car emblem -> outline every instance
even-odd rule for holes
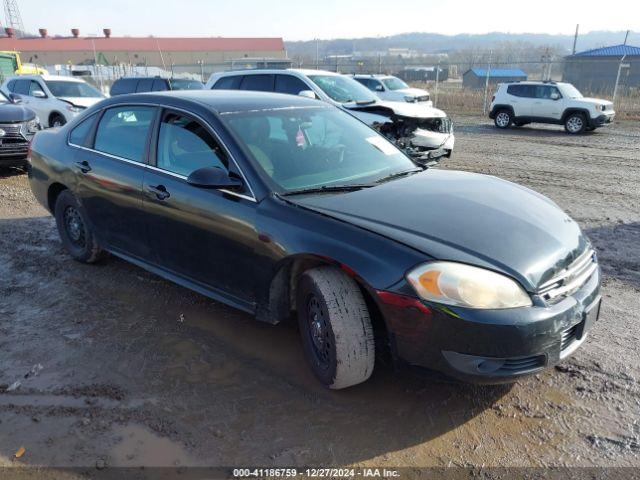
[[[6,131],[2,129],[0,129],[0,137],[4,137],[6,135]]]

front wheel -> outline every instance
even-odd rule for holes
[[[99,260],[103,256],[103,252],[98,243],[92,228],[87,220],[86,214],[76,198],[69,190],[64,190],[57,198],[54,211],[58,231],[63,245],[70,255],[76,260],[85,263],[93,263]]]
[[[510,127],[513,121],[511,113],[507,110],[502,109],[498,111],[495,116],[494,121],[496,127],[501,129],[505,129]]]
[[[60,127],[66,124],[66,120],[62,115],[58,114],[53,114],[50,119],[50,127]]]
[[[565,129],[567,133],[572,134],[579,134],[584,132],[587,127],[587,123],[584,114],[580,113],[573,113],[568,116],[565,120]]]
[[[302,276],[298,285],[297,298],[298,321],[305,355],[316,377],[326,386],[332,389],[341,389],[361,383],[367,380],[373,372],[375,356],[374,336],[369,312],[363,295],[355,281],[339,270],[332,267],[318,267],[305,272]]]

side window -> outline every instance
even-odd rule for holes
[[[86,146],[88,138],[87,138],[94,124],[96,118],[95,114],[84,120],[77,126],[72,130],[69,136],[69,143],[80,146]]]
[[[157,154],[157,168],[185,176],[200,168],[207,167],[217,167],[227,170],[228,162],[226,155],[214,138],[200,123],[187,116],[172,112],[166,112],[163,116],[159,132]]]
[[[164,91],[168,90],[168,86],[166,81],[163,79],[154,79],[152,84],[151,91]]]
[[[240,85],[240,89],[245,90],[258,91],[273,92],[274,88],[274,75],[268,74],[257,74],[253,75],[245,75]]]
[[[31,80],[29,88],[29,94],[30,96],[34,96],[34,92],[41,92],[42,95],[46,94],[45,93],[41,85],[36,81]]]
[[[215,89],[219,89],[236,90],[240,88],[240,84],[242,80],[243,76],[237,75],[235,76],[227,76],[220,78],[212,88]]]
[[[138,84],[136,90],[137,93],[149,92],[152,90],[153,80],[154,79],[142,79],[137,82],[139,83]]]
[[[310,90],[310,87],[306,85],[303,81],[292,75],[276,75],[275,86],[275,92],[280,93],[288,94],[297,95],[302,91],[306,90]]]
[[[518,97],[522,96],[522,90],[521,85],[509,85],[507,88],[507,93],[514,96],[518,96]]]
[[[14,92],[21,95],[29,95],[30,87],[30,81],[28,80],[16,80]]]
[[[94,148],[99,151],[142,163],[144,162],[144,154],[148,139],[148,132],[156,111],[153,107],[124,106],[108,109],[103,115],[97,128]]]
[[[120,79],[115,82],[112,87],[110,93],[112,95],[118,95],[132,93],[136,91],[138,80],[134,79]]]

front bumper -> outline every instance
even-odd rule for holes
[[[380,307],[387,323],[395,356],[403,363],[438,371],[456,379],[471,383],[497,383],[512,382],[518,378],[538,372],[559,362],[570,355],[582,344],[597,318],[600,304],[600,273],[598,269],[589,280],[574,294],[553,305],[547,305],[541,299],[534,297],[534,307],[500,310],[479,310],[424,304],[425,310],[382,303]]]
[[[590,126],[594,128],[600,127],[606,125],[613,123],[615,116],[615,112],[605,112],[597,117],[590,119]]]

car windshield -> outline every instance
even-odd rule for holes
[[[105,96],[100,91],[84,82],[81,82],[57,80],[55,81],[49,80],[44,82],[55,97],[80,97],[101,98]]]
[[[562,95],[568,98],[583,98],[583,96],[578,89],[571,84],[564,84],[562,87]]]
[[[338,75],[310,75],[309,78],[325,93],[333,100],[340,103],[350,103],[354,102],[363,103],[372,103],[376,101],[376,97],[369,90],[354,79]]]
[[[265,173],[275,185],[274,190],[280,193],[288,193],[309,189],[347,187],[357,185],[369,185],[393,175],[417,169],[416,165],[390,142],[373,130],[350,115],[332,107],[307,107],[292,109],[278,109],[222,114],[224,121],[237,136],[255,162]]]
[[[386,78],[382,80],[382,81],[387,88],[392,91],[397,90],[406,89],[410,87],[403,81],[395,77],[389,77],[391,78]]]
[[[182,79],[170,79],[171,90],[199,90],[205,88],[202,82],[196,80]]]

